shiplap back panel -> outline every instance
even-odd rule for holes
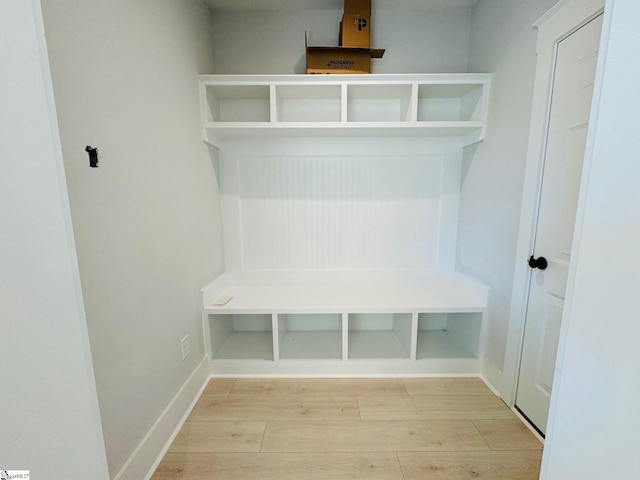
[[[441,205],[443,192],[443,157],[439,155],[397,156],[240,156],[235,158],[233,215],[238,216],[232,228],[240,230],[232,234],[239,244],[234,249],[240,256],[239,263],[242,271],[287,270],[396,270],[437,269],[442,225]]]

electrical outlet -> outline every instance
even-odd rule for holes
[[[189,335],[186,335],[181,341],[182,359],[185,360],[190,353]]]

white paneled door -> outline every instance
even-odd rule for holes
[[[594,81],[602,19],[600,15],[558,43],[545,157],[534,251],[528,263],[532,268],[522,354],[516,399],[516,406],[541,432],[545,432],[554,372],[571,250]]]

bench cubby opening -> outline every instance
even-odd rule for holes
[[[348,315],[348,358],[356,359],[410,358],[411,350],[411,329],[412,315],[408,313],[382,313],[368,314],[357,313]]]
[[[265,360],[274,360],[273,349],[273,338],[272,315],[268,314],[209,314],[211,350],[214,359],[242,359]]]
[[[278,338],[280,359],[331,359],[338,360],[342,358],[342,318],[340,314],[279,314],[278,319]]]
[[[417,347],[416,351],[417,359],[444,358],[476,358],[478,354],[479,343],[482,324],[482,313],[478,312],[468,313],[422,313],[418,315]]]

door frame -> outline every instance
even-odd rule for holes
[[[547,142],[547,134],[551,103],[551,95],[558,45],[561,41],[604,12],[605,0],[561,0],[532,25],[538,29],[536,70],[524,181],[519,230],[516,253],[510,314],[504,365],[505,390],[502,397],[509,406],[514,407],[520,367],[531,273],[527,260],[533,253],[541,192],[542,178]],[[585,158],[583,169],[583,178],[588,169]],[[597,72],[601,69],[600,60]]]

